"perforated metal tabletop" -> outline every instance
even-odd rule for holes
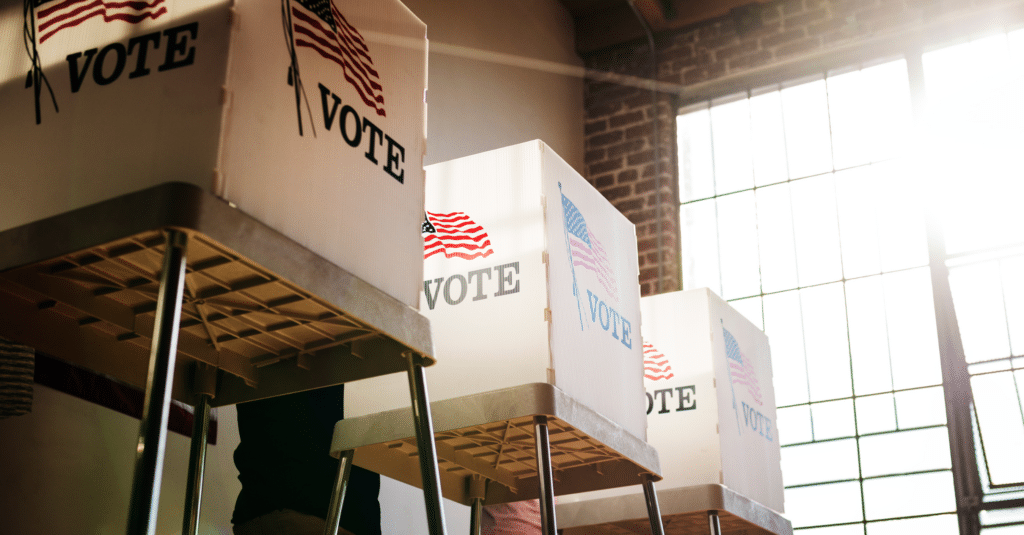
[[[652,446],[627,432],[622,427],[547,383],[536,383],[433,402],[431,406],[443,495],[447,498],[466,505],[472,505],[470,482],[474,475],[489,480],[484,505],[538,498],[539,486],[537,476],[537,451],[534,445],[534,415],[547,416],[555,494],[559,495],[631,485],[641,485],[645,476],[654,481],[661,480],[657,453]],[[395,410],[341,421],[336,426],[331,451],[334,456],[348,450],[355,450],[353,463],[415,486],[420,485],[412,423],[408,411]]]
[[[715,512],[720,520],[721,533],[731,535],[793,535],[792,523],[780,514],[721,485],[716,484],[658,490],[665,535],[704,535],[710,533],[708,522],[708,512]],[[649,525],[643,496],[637,494],[568,503],[557,504],[559,525],[565,535],[630,535],[638,533],[648,533]]]
[[[173,398],[192,404],[190,366],[197,361],[221,370],[213,406],[229,404],[407,370],[402,352],[413,351],[432,363],[432,345],[428,320],[411,308],[194,185],[170,183],[76,210],[0,233],[0,335],[143,388],[145,384],[167,228],[183,231],[188,237],[188,255]]]

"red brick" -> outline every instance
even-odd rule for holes
[[[654,161],[654,150],[647,150],[645,151],[632,154],[627,157],[628,164],[631,166],[639,165],[645,163]]]
[[[624,142],[608,148],[608,156],[611,158],[618,158],[635,152],[641,149],[646,145],[646,141],[642,138]]]
[[[848,23],[844,18],[830,18],[817,23],[807,26],[807,34],[810,36],[819,36],[829,34],[846,27]]]
[[[781,4],[781,9],[783,14],[788,15],[802,12],[805,9],[803,0],[787,0]]]
[[[608,119],[609,124],[612,128],[616,128],[635,123],[644,119],[644,115],[642,111],[630,111],[630,112],[614,115]]]
[[[639,175],[636,169],[628,169],[620,172],[617,176],[616,182],[620,184],[626,183],[633,182],[637,180]]]
[[[585,163],[595,163],[605,159],[607,153],[606,149],[597,149],[597,150],[586,151],[584,158]]]
[[[639,182],[635,185],[635,190],[636,194],[643,194],[655,190],[656,181],[652,179],[653,180],[646,180]],[[649,198],[648,200],[648,204],[654,204]]]
[[[693,58],[695,55],[695,49],[692,42],[663,51],[659,51],[659,59],[665,61],[672,61]]]
[[[609,201],[612,202],[618,199],[628,197],[632,195],[631,186],[627,185],[623,185],[600,190],[601,194]]]
[[[601,189],[610,186],[614,184],[614,178],[612,174],[608,174],[595,178],[592,183],[596,189]]]
[[[824,20],[828,17],[829,13],[827,9],[823,8],[820,8],[797,15],[788,17],[787,17],[784,22],[785,27],[791,29],[806,26],[812,23]]]
[[[594,176],[612,171],[614,171],[622,168],[623,164],[622,159],[615,159],[593,164],[588,166],[588,173],[590,176]]]
[[[761,48],[772,48],[776,46],[804,38],[806,35],[804,28],[797,28],[784,31],[775,35],[767,36],[761,39]]]
[[[820,40],[816,37],[815,37],[781,46],[776,50],[775,53],[776,58],[781,58],[794,55],[805,54],[809,52],[821,49]]]
[[[653,133],[653,125],[648,122],[627,128],[625,132],[626,139],[634,139],[644,137],[650,137]]]
[[[658,270],[655,266],[654,268],[648,268],[640,270],[639,275],[639,279],[643,281],[647,281],[656,279],[658,274]]]
[[[730,73],[734,74],[742,70],[754,68],[766,64],[771,61],[772,57],[771,52],[766,50],[760,50],[748,55],[734,58],[728,62],[728,68]]]
[[[715,52],[715,58],[717,62],[722,62],[738,56],[748,54],[754,51],[758,50],[758,43],[754,40],[746,40],[721,49]]]
[[[584,134],[589,135],[605,131],[608,127],[607,121],[603,119],[595,121],[585,123]]]
[[[642,200],[633,198],[619,203],[615,203],[612,205],[622,213],[628,216],[628,213],[642,208]]]
[[[588,137],[586,141],[586,146],[596,148],[612,144],[621,141],[624,135],[623,131],[613,131]]]

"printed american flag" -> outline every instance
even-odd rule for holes
[[[422,228],[424,236],[424,259],[442,253],[448,258],[458,257],[469,260],[482,257],[486,257],[493,254],[489,237],[486,231],[463,212],[440,213],[426,212]]]
[[[105,22],[122,21],[133,25],[147,19],[156,19],[167,13],[167,8],[164,4],[164,0],[134,1],[72,0],[35,0],[34,4],[38,38],[37,42],[41,44],[62,30],[77,26],[89,20],[101,20]]]
[[[365,104],[375,110],[378,116],[386,116],[381,81],[363,37],[357,29],[351,25],[337,9],[331,0],[295,0],[292,7],[292,15],[295,46],[308,48],[342,67],[345,80],[355,89]]]
[[[617,287],[606,251],[601,243],[590,230],[582,214],[572,201],[562,193],[562,200],[564,216],[564,223],[568,232],[573,265],[582,267],[594,273],[599,282],[612,299],[617,300]]]
[[[723,327],[727,361],[730,376],[732,384],[739,384],[745,386],[753,399],[759,405],[763,404],[761,392],[756,373],[749,359],[744,357],[736,340],[730,332]]]
[[[649,380],[653,381],[673,378],[674,374],[667,358],[650,343],[645,342],[643,345],[644,363],[644,377]]]

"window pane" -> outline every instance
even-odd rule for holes
[[[1010,338],[1012,354],[1016,356],[1024,355],[1024,256],[1003,260],[1000,265],[1006,315]]]
[[[835,177],[843,266],[843,273],[848,278],[880,273],[881,267],[879,236],[879,199],[884,196],[879,192],[886,192],[880,180],[875,166],[852,169],[837,173]]]
[[[853,375],[856,394],[862,395],[888,391],[892,390],[891,368],[889,356],[888,338],[881,276],[847,281],[846,286],[846,295],[851,349],[853,358]]]
[[[786,489],[784,497],[787,517],[791,518],[795,528],[859,521],[863,519],[860,487],[856,481],[841,483]]]
[[[686,202],[692,200],[712,197],[714,193],[714,170],[712,157],[710,111],[705,109],[677,116],[677,134],[680,189],[680,202]]]
[[[939,515],[927,517],[868,523],[867,530],[867,535],[901,535],[916,534],[939,535],[959,535],[959,527],[956,515]]]
[[[683,285],[684,289],[693,289],[703,287],[708,287],[717,294],[721,295],[720,273],[718,263],[718,246],[716,204],[714,199],[680,206],[680,217],[682,224],[682,239]]]
[[[927,388],[900,392],[895,393],[895,399],[899,425],[901,429],[934,425],[942,425],[946,423],[945,402],[942,387]]]
[[[842,276],[842,270],[839,240],[837,211],[835,197],[834,179],[831,174],[792,182],[791,189],[798,272],[800,285],[804,286],[840,280]]]
[[[857,452],[856,441],[852,439],[808,444],[783,448],[781,453],[784,484],[789,486],[813,483],[854,479],[858,479]]]
[[[903,155],[907,149],[912,122],[910,94],[906,62],[902,59],[862,70],[863,92],[859,97],[865,104],[864,108],[868,123],[871,127],[868,132],[867,149],[867,160],[875,162]]]
[[[1024,457],[1021,453],[1024,442],[1024,417],[1021,413],[1021,406],[1018,394],[1019,385],[1015,384],[1012,372],[1005,372],[973,377],[971,381],[985,456],[992,484],[1024,483]]]
[[[772,355],[773,377],[776,401],[779,406],[792,405],[809,402],[806,363],[804,357],[803,329],[801,322],[793,320],[801,317],[800,297],[797,290],[764,296],[765,333],[769,336]]]
[[[860,442],[862,476],[868,477],[947,468],[951,467],[947,430],[943,427],[861,437]]]
[[[851,437],[855,435],[853,404],[853,399],[848,399],[811,405],[814,435],[814,440],[824,440],[843,437]]]
[[[729,299],[760,294],[760,283],[758,257],[757,226],[753,190],[717,198],[720,253],[720,263],[722,282],[722,298]]]
[[[777,425],[780,443],[781,445],[785,445],[797,443],[809,442],[813,439],[810,412],[810,407],[807,405],[799,405],[794,407],[782,408],[777,410]]]
[[[801,290],[801,305],[803,314],[805,343],[811,401],[828,400],[852,396],[852,390],[845,310],[842,283],[836,283],[827,285]]]
[[[872,165],[868,169],[871,174],[877,175],[882,195],[878,195],[878,227],[885,230],[879,234],[879,243],[882,271],[886,272],[928,264],[927,238],[924,208],[925,199],[922,192],[919,175],[923,172],[903,159],[881,164]]]
[[[715,179],[715,193],[719,195],[752,188],[754,184],[753,177],[751,146],[750,115],[748,100],[745,98],[726,104],[714,106],[711,110]]]
[[[781,97],[779,91],[774,91],[752,97],[749,101],[750,108],[753,150],[755,184],[761,186],[785,181],[788,176],[786,157],[785,134],[783,126]]]
[[[973,265],[951,268],[949,279],[966,359],[971,362],[1001,358],[1010,356],[1009,338],[999,276],[998,264],[993,261]]]
[[[835,76],[830,76],[827,81],[830,127],[832,136],[833,154],[836,170],[868,162],[868,142],[873,132],[881,129],[879,124],[872,121],[870,104],[865,100],[866,89],[861,71],[855,71]]]
[[[786,137],[786,144],[790,178],[799,178],[829,172],[832,168],[831,146],[825,80],[820,80],[781,90]]]
[[[729,304],[755,325],[759,329],[764,330],[762,310],[762,300],[760,296],[755,297],[735,300],[729,302]]]
[[[758,189],[756,193],[758,235],[761,265],[762,288],[764,292],[773,292],[798,287],[792,208],[789,183]]]
[[[882,276],[885,301],[894,389],[900,389],[941,384],[942,380],[938,349],[930,275],[927,267],[887,274]]]
[[[955,511],[955,502],[952,477],[950,472],[931,473],[875,479],[864,481],[864,503],[867,519],[887,519],[905,516],[935,514]]]
[[[896,430],[895,408],[893,396],[889,394],[880,394],[872,396],[856,398],[857,423],[859,433],[864,434]]]

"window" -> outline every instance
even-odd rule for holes
[[[801,534],[958,533],[958,525],[935,308],[954,305],[934,302],[929,262],[946,264],[974,394],[973,414],[979,465],[988,495],[1016,496],[1024,487],[1024,220],[1024,159],[1019,157],[1024,134],[1024,31],[928,52],[921,57],[928,97],[924,136],[915,136],[907,61],[895,60],[757,90],[682,109],[677,120],[683,288],[710,287],[767,332],[771,342],[788,517]],[[980,515],[987,535],[1024,528],[1024,509],[1000,508]],[[938,259],[929,256],[928,214],[937,214],[946,252]]]

